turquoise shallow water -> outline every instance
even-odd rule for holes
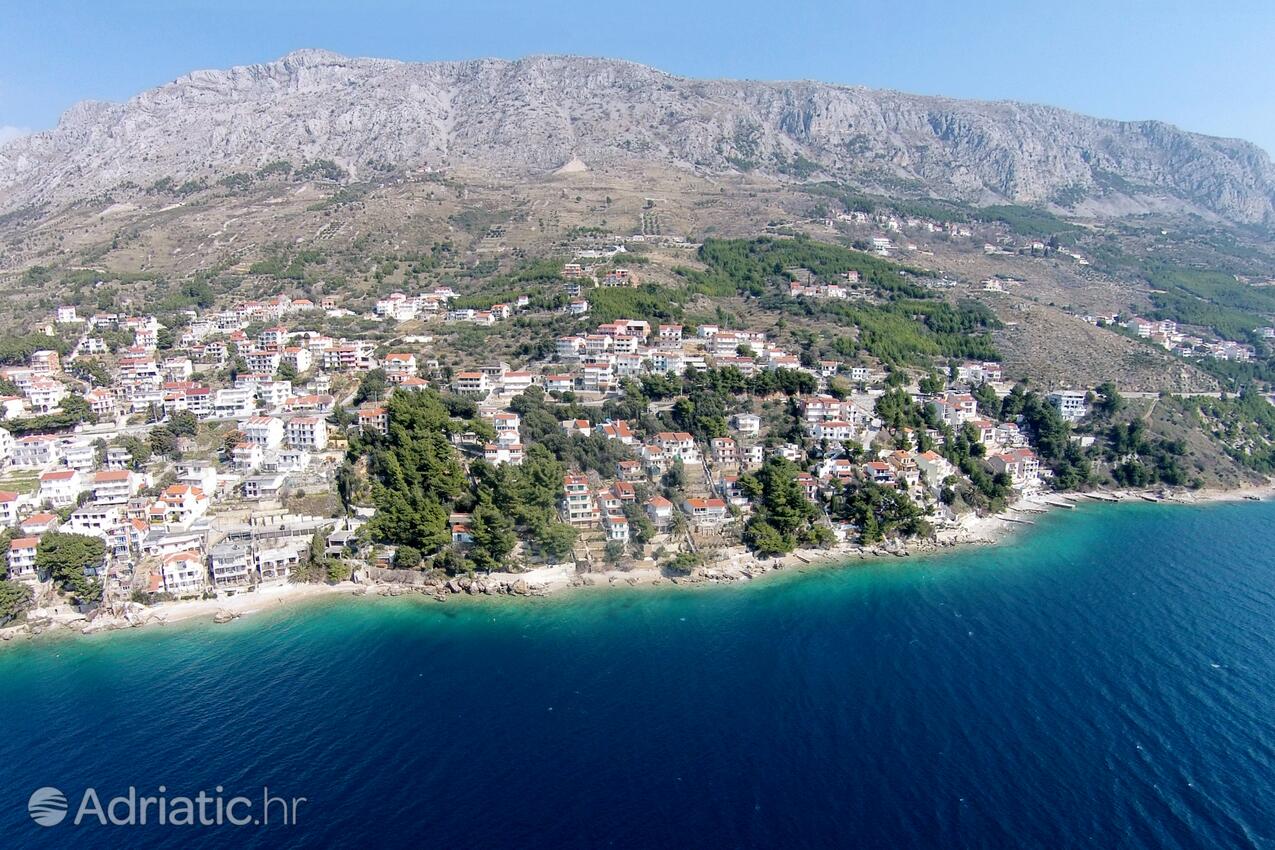
[[[1192,508],[1151,505],[1097,506],[1051,515],[1010,544],[920,560],[896,560],[781,576],[743,587],[595,592],[527,602],[325,601],[224,626],[196,625],[3,648],[0,652],[0,835],[12,846],[187,846],[666,847],[1275,847],[1275,504],[1242,503]],[[62,788],[74,809],[90,785],[105,799],[130,787],[188,795],[220,785],[232,794],[304,796],[295,825],[196,827],[37,826],[27,815],[27,796],[44,785]]]

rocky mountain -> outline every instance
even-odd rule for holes
[[[655,163],[709,175],[747,170],[786,180],[833,180],[892,195],[945,197],[975,203],[1017,202],[1105,214],[1155,209],[1209,213],[1237,223],[1275,224],[1275,169],[1266,153],[1250,143],[1189,133],[1163,123],[1101,120],[1049,107],[1009,102],[973,102],[811,82],[706,81],[682,78],[623,61],[572,57],[422,63],[348,57],[306,49],[267,64],[196,72],[121,103],[86,102],[69,109],[56,128],[0,147],[0,210],[102,196],[126,184],[144,186],[158,179],[196,180],[258,167],[270,161],[336,161],[355,178],[389,166],[479,169],[512,177],[547,174],[563,167],[636,172]]]

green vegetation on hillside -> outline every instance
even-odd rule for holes
[[[1238,463],[1252,470],[1266,475],[1275,474],[1275,408],[1260,394],[1246,391],[1235,397],[1218,399],[1199,397],[1161,402],[1175,403],[1191,414],[1198,426],[1222,445],[1225,452]]]
[[[452,302],[452,307],[485,310],[498,303],[512,304],[521,296],[528,296],[532,309],[553,310],[566,305],[567,299],[561,288],[562,282],[561,274],[562,262],[554,258],[549,258],[526,263],[511,273],[492,277],[485,281],[478,291],[459,297]]]
[[[755,509],[743,532],[743,542],[759,555],[768,556],[786,554],[801,544],[814,544],[823,542],[824,534],[815,523],[819,516],[818,508],[807,499],[796,480],[798,469],[791,461],[776,456],[769,458],[756,475],[745,474],[740,476],[739,485],[742,491],[752,496]]]
[[[859,273],[862,285],[886,292],[913,297],[926,297],[925,288],[905,276],[906,269],[873,256],[828,243],[799,237],[790,239],[762,238],[751,240],[705,240],[698,251],[699,259],[710,268],[707,274],[689,275],[692,284],[714,287],[714,281],[727,281],[738,293],[760,296],[778,279],[788,280],[785,269],[805,267],[821,279],[832,281],[839,275],[853,270]]]
[[[1237,390],[1255,381],[1275,383],[1275,359],[1268,343],[1255,332],[1257,328],[1275,324],[1275,288],[1252,285],[1236,278],[1234,274],[1214,269],[1196,269],[1157,260],[1140,260],[1117,251],[1110,251],[1102,255],[1104,264],[1111,269],[1118,269],[1141,279],[1151,290],[1149,297],[1154,308],[1148,314],[1150,318],[1172,320],[1185,327],[1203,328],[1224,339],[1253,344],[1257,357],[1247,361],[1231,361],[1210,357],[1200,358],[1194,361],[1200,369],[1217,377],[1225,388]]]
[[[860,543],[873,544],[895,536],[910,537],[927,537],[933,534],[933,527],[924,517],[924,510],[901,488],[884,486],[871,482],[848,482],[834,499],[831,511],[833,516],[849,522],[858,528]]]
[[[1061,490],[1079,489],[1091,480],[1091,464],[1076,442],[1071,439],[1071,427],[1054,406],[1037,392],[1028,390],[1021,384],[1016,384],[1002,401],[1001,419],[1012,422],[1021,415],[1020,425],[1034,445],[1042,465],[1050,468],[1053,474],[1052,483],[1055,488]]]
[[[980,207],[941,198],[896,198],[860,192],[835,183],[814,183],[799,187],[809,194],[839,201],[846,210],[869,213],[892,212],[900,216],[927,219],[942,223],[1000,222],[1021,236],[1040,237],[1058,236],[1078,232],[1079,227],[1043,209],[1013,204],[995,205]],[[1064,199],[1074,201],[1079,199],[1075,189],[1063,195]]]
[[[324,264],[327,260],[321,251],[313,250],[287,251],[280,250],[263,259],[253,263],[249,269],[249,274],[299,281],[305,279],[307,266]]]
[[[830,198],[841,203],[847,211],[870,213],[890,210],[900,215],[926,218],[940,222],[966,222],[972,219],[973,207],[957,202],[934,198],[893,199],[885,196],[861,192],[837,183],[824,182],[801,185],[799,189],[814,196]]]
[[[101,600],[102,586],[99,580],[88,577],[87,572],[102,565],[105,557],[105,545],[101,539],[72,533],[51,532],[42,536],[36,553],[35,566],[41,576],[47,575],[63,590],[81,603],[89,603]]]
[[[682,308],[686,295],[682,291],[653,284],[643,284],[635,288],[595,288],[588,291],[587,296],[590,306],[589,321],[604,323],[624,318],[645,320],[653,325],[675,321],[682,317]]]
[[[9,621],[23,613],[31,607],[33,600],[33,592],[30,586],[18,581],[0,580],[0,626],[8,625]]]
[[[1221,272],[1190,269],[1154,263],[1145,265],[1143,276],[1154,289],[1150,297],[1156,309],[1151,317],[1171,319],[1183,324],[1208,327],[1226,339],[1246,340],[1257,326],[1270,324],[1275,313],[1275,289],[1248,285],[1237,281],[1232,275]]]
[[[1110,464],[1112,477],[1123,486],[1144,487],[1157,483],[1180,487],[1188,483],[1188,476],[1181,463],[1181,459],[1186,453],[1185,445],[1180,441],[1149,438],[1141,418],[1124,423],[1115,423],[1106,430],[1105,457]]]
[[[983,221],[998,221],[1004,223],[1012,230],[1020,235],[1032,237],[1049,237],[1079,231],[1079,227],[1048,212],[1037,208],[1018,205],[994,205],[974,209],[973,214],[976,219]]]
[[[556,560],[568,556],[576,533],[556,519],[555,511],[564,469],[546,447],[530,445],[523,465],[493,467],[479,460],[472,464],[468,478],[452,436],[468,431],[490,431],[489,425],[471,418],[476,412],[472,402],[444,397],[430,389],[391,395],[388,402],[389,432],[384,436],[371,436],[351,444],[351,457],[366,454],[376,512],[368,527],[375,540],[397,546],[404,553],[399,563],[421,564],[450,573],[499,568],[508,559],[518,538],[527,540],[530,548]],[[469,530],[474,542],[465,552],[453,546],[448,519],[453,512],[470,513]]]
[[[41,350],[55,350],[63,357],[71,350],[72,344],[59,337],[49,336],[41,333],[5,335],[0,338],[0,365],[17,365],[27,363],[34,352]]]
[[[828,302],[820,304],[806,300],[799,305],[816,315],[840,317],[844,322],[858,327],[858,337],[837,337],[833,347],[842,355],[850,357],[862,352],[875,357],[888,364],[927,364],[935,357],[996,361],[1001,358],[987,331],[1000,325],[988,308],[976,302],[961,302],[956,305],[941,301],[901,301],[881,306],[867,306]]]
[[[987,332],[999,325],[994,315],[983,305],[964,301],[954,304],[941,299],[916,281],[908,269],[858,251],[805,238],[787,239],[764,238],[753,240],[705,240],[700,250],[700,258],[709,268],[704,272],[685,272],[691,287],[719,293],[728,286],[741,294],[757,296],[768,309],[830,321],[857,331],[834,340],[834,348],[845,357],[865,353],[888,363],[928,363],[933,357],[1000,359]],[[855,286],[868,290],[874,300],[832,300],[788,297],[786,288],[792,268],[809,269],[818,279],[834,282],[845,272],[858,271],[859,281]]]
[[[449,437],[459,429],[435,391],[393,394],[388,403],[390,423],[388,436],[372,438],[367,456],[369,470],[373,479],[373,497],[377,512],[370,526],[376,540],[402,545],[409,545],[422,552],[434,553],[449,545],[451,540],[447,525],[447,515],[464,490],[464,474],[460,459]]]

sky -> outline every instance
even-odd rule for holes
[[[1000,0],[889,2],[774,0],[643,0],[639,2],[536,0],[350,0],[203,0],[5,0],[0,37],[0,140],[54,126],[63,111],[80,99],[121,100],[193,70],[268,61],[300,47],[319,47],[346,54],[422,61],[567,53],[630,59],[686,76],[761,79],[811,79],[965,98],[1018,100],[1056,105],[1105,118],[1163,120],[1194,131],[1247,139],[1275,152],[1275,64],[1269,54],[1275,39],[1275,1],[1232,0],[1211,4],[1173,0],[1063,0],[1049,4]]]

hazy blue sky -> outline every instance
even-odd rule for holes
[[[265,61],[300,47],[322,47],[344,53],[419,60],[567,53],[628,58],[688,76],[823,80],[961,97],[1041,102],[1120,119],[1158,118],[1201,132],[1247,138],[1275,152],[1275,1],[1227,0],[1221,3],[1129,0],[1062,0],[1045,4],[994,0],[893,3],[887,0],[826,2],[740,0],[612,2],[453,0],[446,2],[294,0],[162,0],[5,0],[0,36],[0,128],[47,128],[74,102],[84,99],[120,100],[194,69]]]

